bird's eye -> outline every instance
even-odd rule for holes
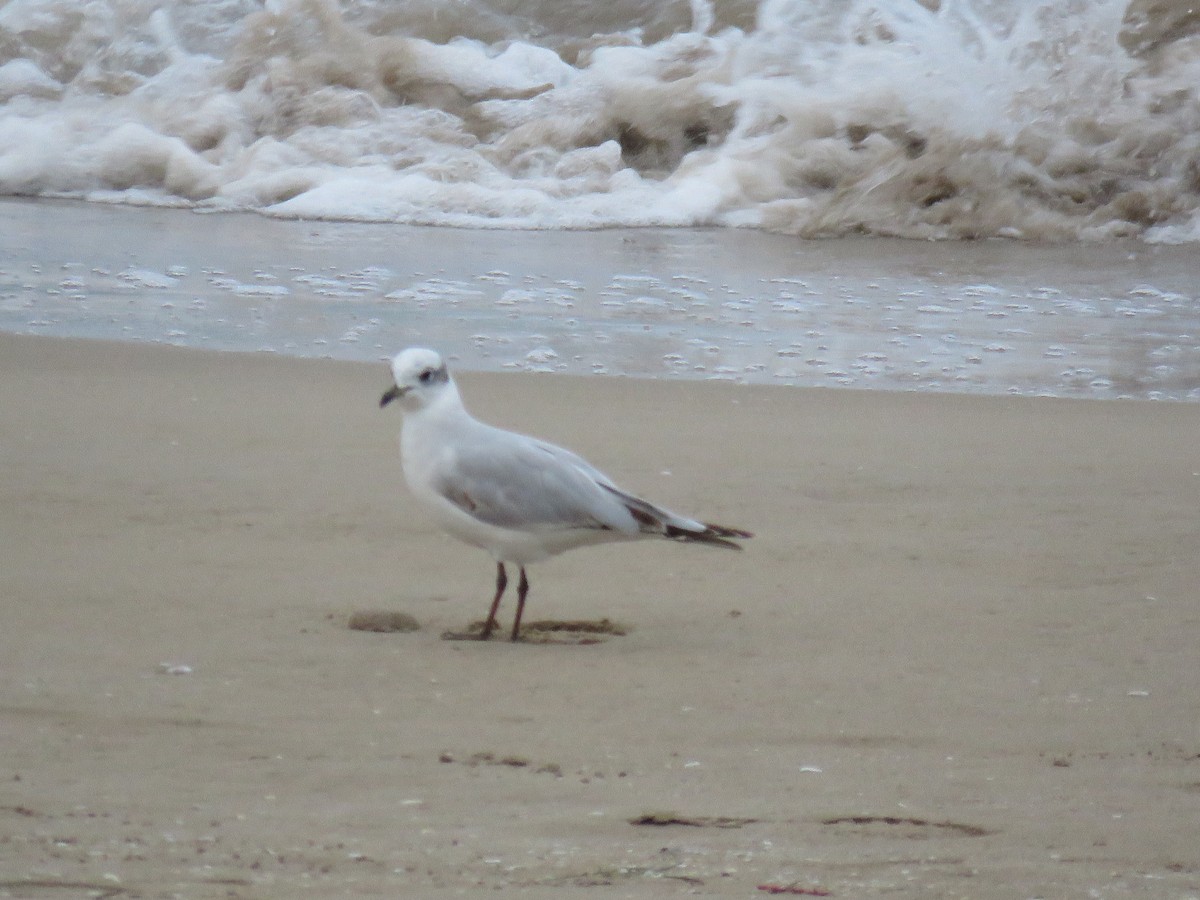
[[[432,380],[433,372],[431,369],[424,369],[417,378],[423,384],[428,384]]]

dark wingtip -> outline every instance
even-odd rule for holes
[[[753,538],[754,534],[747,531],[708,523],[704,523],[706,528],[710,532],[719,537],[729,538],[746,539]]]
[[[667,537],[685,542],[702,543],[739,551],[743,549],[740,545],[729,539],[746,539],[754,537],[752,532],[704,523],[706,531],[691,531],[668,525],[665,532]]]

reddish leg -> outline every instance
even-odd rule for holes
[[[504,592],[507,585],[507,576],[503,562],[497,562],[497,570],[496,589],[487,620],[480,635],[480,640],[487,640],[496,626],[496,615]]]
[[[518,602],[511,637],[513,642],[518,641],[520,625],[527,594],[529,589],[529,585],[525,569],[522,565],[520,568],[520,577],[518,585]]]

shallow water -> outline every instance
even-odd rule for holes
[[[470,369],[722,379],[797,385],[1106,398],[1200,399],[1200,276],[1190,249],[1129,241],[1104,244],[1028,244],[1011,241],[942,243],[866,238],[811,241],[738,229],[655,229],[576,232],[521,232],[273,220],[256,216],[48,201],[0,201],[0,329],[15,332],[159,342],[188,346],[374,361],[416,342],[436,346]]]

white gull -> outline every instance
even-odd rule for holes
[[[443,358],[434,350],[409,347],[391,361],[394,384],[380,398],[381,407],[398,400],[405,416],[400,441],[403,471],[413,496],[432,511],[441,528],[468,544],[488,551],[497,562],[496,590],[480,639],[487,640],[496,626],[496,614],[507,583],[506,563],[519,566],[518,600],[510,639],[518,640],[521,619],[529,587],[526,566],[573,548],[609,542],[655,537],[740,549],[731,539],[751,538],[750,532],[699,521],[671,512],[621,490],[611,479],[577,455],[555,445],[479,422],[467,411]]]

